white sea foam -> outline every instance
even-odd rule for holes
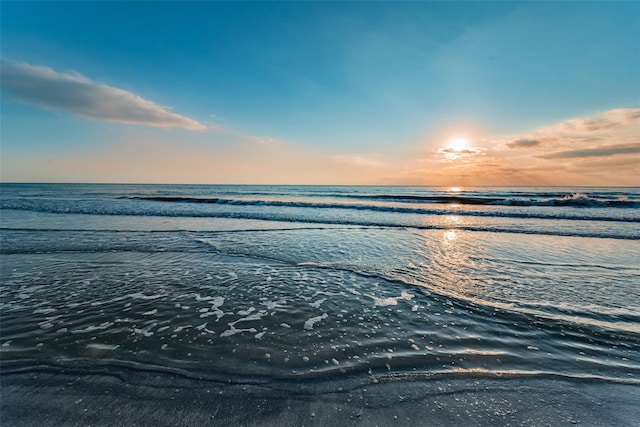
[[[247,332],[251,333],[255,333],[258,331],[254,328],[242,329],[238,329],[231,325],[230,324],[231,328],[230,329],[223,331],[220,335],[220,337],[227,337],[232,336],[239,333]]]
[[[43,309],[37,309],[33,311],[33,314],[46,314],[57,311],[57,309],[53,308],[47,308]]]
[[[286,307],[286,300],[280,300],[276,301],[266,301],[261,304],[266,305],[267,309],[272,310],[278,308],[282,308]]]
[[[387,298],[374,298],[374,305],[377,306],[388,306],[397,305],[398,303],[398,298],[396,297],[389,297]]]
[[[249,309],[245,310],[240,310],[236,313],[239,315],[244,316],[250,315],[249,314],[256,310],[254,307],[250,307]]]
[[[107,344],[95,343],[91,343],[86,345],[86,348],[91,349],[106,351],[116,350],[116,349],[120,347],[120,345]]]
[[[98,325],[91,325],[83,329],[79,329],[71,330],[70,333],[76,334],[92,332],[98,330],[104,330],[108,328],[114,324],[113,322],[104,322]]]
[[[234,322],[229,323],[229,325],[234,325],[240,322],[252,321],[259,320],[264,316],[268,313],[267,312],[263,310],[261,310],[256,313],[239,319],[234,321]]]
[[[135,333],[140,334],[146,337],[149,337],[155,334],[151,331],[153,328],[157,326],[157,322],[155,322],[143,328],[135,328],[133,329]]]
[[[205,318],[216,315],[216,321],[219,321],[225,314],[224,312],[218,309],[214,310],[216,311],[210,311],[204,312],[201,314],[200,314],[199,318]]]
[[[141,292],[135,292],[137,293],[132,293],[125,296],[127,298],[138,299],[147,300],[151,300],[161,298],[167,295],[163,294],[159,294],[147,295]]]
[[[319,308],[321,304],[325,301],[326,301],[327,298],[323,298],[311,303],[310,302],[310,306],[314,308]]]
[[[321,316],[317,316],[309,319],[304,323],[304,328],[305,330],[309,330],[313,329],[314,325],[319,322],[329,317],[327,313],[323,313]]]
[[[390,297],[384,298],[372,297],[374,301],[374,306],[393,306],[397,305],[399,300],[404,300],[408,301],[414,298],[415,295],[404,291],[402,291],[401,296],[397,297]]]

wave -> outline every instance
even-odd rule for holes
[[[572,195],[552,194],[547,194],[543,195],[535,194],[530,194],[518,195],[518,197],[478,197],[446,195],[440,196],[417,196],[395,195],[383,195],[347,196],[350,197],[369,200],[422,203],[434,203],[468,205],[518,206],[523,207],[544,207],[548,206],[579,207],[589,207],[596,208],[600,207],[611,208],[635,208],[640,207],[640,202],[623,198],[612,200],[601,199],[588,196],[584,194],[577,193]]]
[[[598,207],[611,208],[636,208],[640,207],[640,202],[623,197],[613,200],[608,200],[600,198],[591,197],[585,194],[579,193],[568,195],[559,198],[550,198],[537,200],[523,199],[505,199],[503,204],[506,206],[556,206],[577,207],[600,208]]]
[[[578,220],[632,222],[640,222],[640,218],[616,217],[600,215],[596,216],[592,215],[585,216],[572,214],[560,214],[552,212],[538,213],[510,211],[478,211],[446,210],[411,207],[340,203],[312,202],[268,200],[259,200],[212,198],[175,197],[142,197],[134,196],[126,199],[175,203],[185,203],[204,204],[250,206],[286,207],[299,208],[361,210],[369,211],[426,215],[449,215],[508,218],[543,219]],[[517,205],[518,201],[512,201],[512,206],[525,206]],[[548,204],[539,206],[560,206]],[[505,202],[503,206],[509,206]]]
[[[590,196],[582,193],[565,194],[559,193],[541,194],[530,194],[524,193],[514,197],[478,197],[472,196],[438,195],[429,196],[421,195],[392,195],[388,194],[380,195],[334,194],[320,195],[323,197],[362,200],[415,203],[430,203],[464,205],[539,207],[553,206],[572,207],[636,208],[640,207],[640,201],[630,200],[624,196],[614,200]],[[320,204],[300,202],[265,200],[254,200],[174,196],[132,196],[122,198],[166,202],[224,204],[260,204],[274,206],[297,206],[301,204],[316,206]],[[340,204],[336,206],[345,206]]]
[[[418,220],[410,221],[393,218],[382,219],[356,218],[341,218],[333,216],[316,216],[269,211],[249,212],[183,211],[143,210],[120,209],[112,207],[74,206],[76,207],[48,205],[44,206],[24,205],[15,205],[2,203],[0,209],[9,209],[58,214],[94,215],[111,216],[169,217],[180,218],[226,218],[308,224],[327,224],[339,226],[350,226],[423,229],[457,230],[542,235],[577,237],[610,238],[630,240],[639,240],[640,236],[636,233],[630,234],[628,229],[620,230],[616,233],[606,229],[598,230],[591,228],[582,230],[575,228],[527,228],[515,223],[501,226],[496,224],[478,225],[423,224]],[[353,207],[341,206],[327,206],[331,208],[376,210],[389,212],[421,214],[493,217],[527,219],[603,221],[630,223],[640,223],[640,218],[586,217],[542,216],[513,213],[506,214],[485,212],[458,212],[417,209],[401,210],[409,208],[373,207],[371,206]]]

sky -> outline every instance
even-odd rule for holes
[[[153,183],[424,185],[453,186],[509,185],[640,186],[640,2],[327,2],[3,2],[0,6],[0,179],[4,182],[108,182]]]

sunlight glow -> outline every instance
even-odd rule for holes
[[[454,150],[459,151],[465,150],[469,145],[469,141],[467,138],[463,137],[453,137],[449,142],[447,146],[447,148]]]
[[[461,136],[457,136],[450,139],[445,147],[439,150],[444,156],[445,161],[453,161],[467,157],[472,153],[476,151],[470,147],[470,141],[468,138]]]

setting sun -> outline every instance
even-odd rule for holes
[[[447,148],[458,151],[461,151],[465,149],[469,146],[469,141],[467,138],[463,137],[453,137],[449,142],[447,146]]]

